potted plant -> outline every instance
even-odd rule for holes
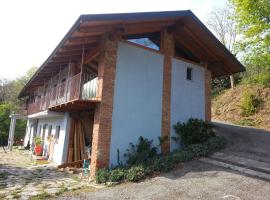
[[[42,138],[39,136],[38,136],[34,138],[35,148],[34,147],[35,155],[38,156],[42,155],[43,151],[43,145],[42,147],[43,142]]]

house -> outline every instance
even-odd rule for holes
[[[80,16],[63,39],[49,57],[33,76],[18,96],[26,99],[28,117],[25,144],[33,145],[33,137],[42,136],[44,143],[44,154],[51,160],[58,164],[72,162],[86,158],[91,158],[91,176],[93,177],[97,169],[117,165],[118,161],[123,161],[123,155],[131,142],[135,144],[140,136],[153,140],[154,144],[158,144],[158,137],[170,137],[175,134],[172,125],[179,121],[183,122],[192,117],[207,120],[211,120],[211,102],[210,85],[211,77],[233,74],[245,70],[241,64],[213,35],[191,11],[181,11],[85,15]],[[167,153],[177,147],[173,140],[168,139],[159,150],[163,153]]]

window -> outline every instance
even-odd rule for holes
[[[50,137],[52,133],[52,125],[50,125],[48,129],[48,137]]]
[[[44,142],[45,135],[45,132],[47,128],[47,124],[44,124],[43,127],[42,134],[42,138]]]
[[[188,80],[192,80],[192,70],[194,69],[187,67],[186,76],[187,81]]]
[[[148,38],[141,38],[137,39],[133,39],[127,40],[133,43],[141,45],[155,50],[159,50],[159,46],[158,46]]]
[[[56,126],[55,137],[55,141],[57,142],[59,138],[60,132],[60,126]]]
[[[42,126],[41,124],[39,127],[39,134],[37,135],[41,136]]]

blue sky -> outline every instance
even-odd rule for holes
[[[1,57],[0,66],[0,78],[13,79],[24,74],[27,70],[33,66],[40,66],[46,59],[76,20],[82,14],[106,13],[129,12],[155,11],[176,10],[180,10],[191,9],[203,22],[211,10],[225,2],[225,0],[151,0],[137,0],[135,1],[121,0],[36,0],[0,0],[0,23],[1,27],[0,36],[0,53]]]

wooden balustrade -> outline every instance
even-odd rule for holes
[[[91,98],[96,98],[97,92],[97,78],[87,75],[83,74],[81,77],[81,73],[78,73],[78,74],[55,86],[50,89],[50,91],[46,92],[45,96],[41,96],[43,97],[37,99],[32,103],[28,105],[28,115],[47,110],[48,108],[72,101],[82,99],[87,100],[91,100]]]

